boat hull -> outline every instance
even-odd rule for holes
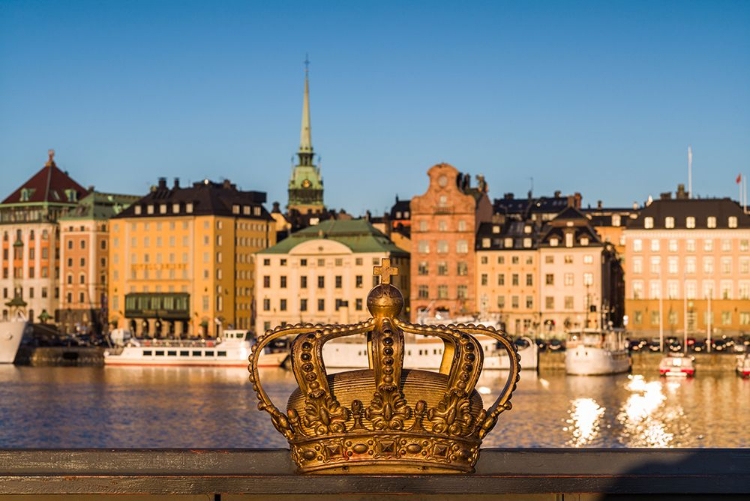
[[[130,346],[126,346],[119,349],[105,351],[104,362],[106,366],[193,366],[248,367],[250,351],[249,346],[238,346],[224,347],[220,344],[210,347],[192,347],[188,346],[180,347]],[[262,353],[259,359],[259,368],[281,367],[288,356],[288,352]]]
[[[365,339],[347,339],[343,338],[328,342],[323,347],[323,356],[326,367],[334,369],[352,369],[369,367],[366,344]],[[431,339],[407,340],[404,352],[404,367],[413,369],[438,370],[442,361],[444,345],[441,340]],[[498,348],[494,340],[488,338],[480,342],[484,351],[483,370],[510,370],[510,365],[509,357],[503,348]],[[538,370],[538,347],[531,341],[527,347],[519,347],[521,370]]]
[[[0,364],[12,364],[18,351],[27,322],[23,320],[6,320],[0,322]]]
[[[631,360],[626,350],[609,350],[600,348],[585,346],[579,346],[574,348],[566,350],[565,359],[566,373],[570,375],[608,375],[628,372],[631,367]]]

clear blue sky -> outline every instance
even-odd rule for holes
[[[687,147],[693,147],[693,190],[696,195],[738,197],[737,174],[750,175],[750,1],[581,1],[394,2],[336,1],[324,2],[178,1],[66,1],[0,0],[0,168],[3,173],[0,197],[4,197],[44,165],[49,147],[57,150],[56,162],[80,183],[108,192],[144,194],[161,176],[186,182],[229,179],[244,189],[267,191],[269,202],[287,203],[286,188],[299,139],[305,55],[309,53],[313,146],[322,159],[326,206],[360,215],[367,209],[381,215],[398,197],[407,198],[426,191],[428,167],[443,161],[473,175],[484,174],[494,199],[509,191],[524,197],[533,182],[535,195],[581,192],[585,205],[629,206],[688,183]]]

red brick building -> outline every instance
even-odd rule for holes
[[[475,293],[475,245],[476,233],[479,223],[492,220],[492,204],[487,195],[487,186],[482,176],[477,176],[478,186],[472,188],[470,174],[463,174],[449,164],[440,163],[427,170],[431,182],[425,194],[413,197],[410,204],[411,214],[412,255],[411,266],[411,290],[412,306],[410,317],[413,322],[417,320],[418,312],[425,311],[431,316],[438,312],[451,317],[476,313],[478,309]]]

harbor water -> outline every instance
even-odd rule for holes
[[[287,447],[285,439],[274,429],[267,413],[257,410],[257,402],[245,369],[167,367],[25,367],[0,365],[0,448],[268,448]],[[561,371],[524,372],[512,400],[513,409],[500,415],[498,424],[485,440],[482,446],[518,448],[604,447],[608,448],[665,447],[750,448],[750,435],[746,433],[750,406],[750,381],[725,373],[704,373],[693,379],[661,379],[655,371],[602,377],[567,376]],[[296,386],[292,372],[281,369],[264,369],[261,375],[268,393],[279,408],[285,408],[288,395]],[[478,386],[485,402],[492,400],[508,373],[485,372]]]

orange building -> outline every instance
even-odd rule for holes
[[[411,294],[412,308],[410,314],[411,321],[416,321],[419,311],[455,316],[476,313],[478,309],[475,288],[475,243],[477,228],[481,222],[490,221],[492,217],[492,205],[487,195],[487,186],[482,177],[478,175],[479,185],[475,188],[470,187],[470,175],[461,173],[450,164],[440,163],[427,170],[430,181],[427,191],[422,195],[413,197],[410,204],[411,214]]]
[[[626,244],[625,258],[626,268],[626,307],[629,328],[645,335],[684,335],[686,330],[688,335],[706,336],[709,330],[714,335],[735,335],[740,331],[750,331],[750,218],[735,201],[728,199],[691,199],[680,189],[675,199],[668,193],[644,207],[636,219],[631,220],[624,232]]]
[[[161,178],[148,195],[139,200],[112,220],[110,231],[109,319],[113,326],[128,329],[140,336],[219,336],[223,328],[252,329],[255,313],[253,296],[255,263],[253,253],[276,243],[275,222],[263,205],[266,200],[266,193],[240,190],[227,180],[220,184],[205,180],[182,189],[176,179],[173,187],[167,187],[166,179]]]

